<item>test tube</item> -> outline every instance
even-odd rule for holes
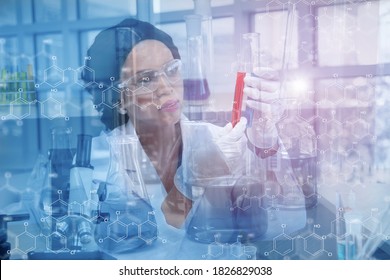
[[[232,113],[232,123],[233,127],[237,124],[241,117],[242,104],[243,98],[244,81],[245,75],[247,73],[238,71],[236,75],[236,80],[234,97]]]
[[[237,124],[241,117],[243,98],[244,80],[245,76],[252,73],[254,68],[260,66],[260,33],[246,33],[242,35],[240,49],[238,66],[238,70],[236,76],[236,80],[234,97],[232,113],[232,123],[233,127]],[[250,116],[252,114],[249,112]]]
[[[281,80],[279,94],[281,95],[280,98],[285,98],[287,97],[282,94],[282,90],[285,83],[287,79],[286,78],[286,74],[288,70],[290,65],[292,44],[293,35],[295,31],[294,25],[296,14],[296,4],[292,3],[289,2],[287,6],[287,17],[284,36],[285,38],[283,48],[282,58],[281,71]]]

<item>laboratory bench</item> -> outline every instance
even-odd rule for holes
[[[323,196],[319,196],[317,205],[310,208],[284,209],[280,208],[268,209],[268,227],[266,233],[256,240],[248,240],[242,241],[238,238],[235,242],[223,243],[217,239],[213,242],[205,243],[198,242],[188,237],[184,228],[178,229],[167,225],[160,209],[163,194],[161,184],[146,184],[152,205],[155,210],[156,225],[158,229],[158,236],[151,242],[130,252],[119,254],[112,254],[108,252],[102,252],[95,248],[83,252],[69,251],[59,252],[47,250],[47,238],[43,236],[36,224],[40,222],[32,217],[28,220],[21,220],[8,223],[8,241],[11,247],[11,254],[10,259],[105,259],[170,260],[174,259],[193,260],[219,260],[223,259],[246,260],[260,259],[271,260],[288,260],[293,259],[316,260],[327,260],[338,259],[337,246],[337,233],[335,227],[335,221],[337,217],[337,208],[334,202]],[[1,190],[3,196],[5,191],[15,195],[15,202],[8,207],[2,210],[0,214],[12,214],[29,213],[25,210],[26,200],[32,199],[28,194],[30,190],[19,192],[25,184],[27,175],[22,173],[16,174],[7,182],[9,187],[6,191],[4,186]],[[367,199],[362,201],[367,210],[372,209],[372,205],[376,205],[382,210],[390,193],[387,184],[378,183],[359,194]],[[377,259],[390,259],[390,246],[388,241],[390,234],[383,231],[384,241],[375,252],[373,257]],[[18,201],[18,194],[22,194],[21,201]],[[4,244],[4,230],[1,240]],[[0,185],[5,185],[3,180]]]
[[[0,238],[2,243],[8,242],[11,247],[11,259],[138,259],[164,260],[183,259],[189,260],[214,259],[243,259],[247,260],[256,259],[283,260],[295,259],[326,260],[338,259],[337,246],[337,239],[338,233],[336,227],[338,216],[338,209],[337,202],[334,198],[335,189],[328,188],[327,193],[322,189],[315,206],[307,209],[303,207],[294,209],[273,208],[267,210],[268,220],[268,227],[266,233],[255,240],[242,240],[238,239],[227,243],[221,242],[216,238],[214,242],[203,243],[189,239],[184,228],[177,229],[167,224],[160,209],[164,196],[164,191],[160,183],[148,182],[146,186],[150,201],[154,210],[158,234],[155,240],[130,252],[119,254],[111,254],[107,252],[100,252],[92,247],[84,252],[69,251],[59,252],[47,250],[47,233],[43,234],[39,226],[39,217],[34,216],[28,209],[33,201],[38,199],[39,192],[30,188],[25,188],[31,173],[21,172],[8,173],[0,179],[0,195],[1,199],[0,212],[2,216]],[[376,174],[357,186],[354,198],[357,207],[362,213],[362,227],[373,231],[378,224],[388,225],[390,213],[385,218],[382,213],[387,209],[390,199],[389,180],[387,170],[382,170],[380,174]],[[379,237],[383,239],[373,257],[377,259],[390,259],[390,229],[383,228],[379,235],[370,238]],[[30,214],[29,220],[25,217],[4,223],[5,216]]]

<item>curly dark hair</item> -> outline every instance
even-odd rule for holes
[[[82,80],[85,82],[86,88],[92,96],[93,102],[96,108],[101,114],[101,120],[109,131],[127,122],[129,116],[119,114],[117,107],[120,101],[120,92],[116,86],[120,78],[120,70],[124,62],[134,46],[143,40],[152,39],[160,41],[168,47],[175,59],[180,59],[180,55],[178,49],[174,44],[172,38],[166,33],[149,23],[132,18],[128,18],[116,25],[100,32],[87,52],[87,59],[82,74]]]

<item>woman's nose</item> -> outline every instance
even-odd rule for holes
[[[172,93],[172,87],[171,85],[165,76],[166,75],[159,75],[158,80],[157,88],[155,92],[155,93],[158,97],[170,94]]]

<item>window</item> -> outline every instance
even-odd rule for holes
[[[178,48],[182,59],[184,62],[186,58],[186,27],[184,21],[181,22],[167,23],[155,25],[159,28],[167,33],[172,37],[173,41]]]
[[[389,62],[386,57],[380,56],[380,31],[379,2],[375,1],[322,7],[318,9],[318,47],[319,65],[324,66],[355,65],[366,65]]]
[[[47,22],[60,21],[62,18],[63,13],[62,12],[61,5],[62,1],[39,0],[34,0],[36,1],[33,1],[34,5],[34,8],[35,22]]]
[[[237,58],[236,47],[234,43],[234,24],[235,22],[233,17],[217,18],[213,20],[214,50],[214,73],[212,83],[215,87],[211,89],[215,97],[214,104],[215,109],[224,110],[230,110],[232,104],[236,75],[234,67]],[[224,51],[217,51],[222,50]]]
[[[137,13],[137,1],[135,0],[104,1],[96,0],[87,0],[85,1],[79,1],[80,18],[85,19],[102,18],[117,17],[124,17],[135,16]]]
[[[202,0],[173,0],[167,1],[157,0],[153,0],[153,12],[156,13],[161,13],[178,11],[189,10],[193,9],[196,1],[201,2],[205,2]],[[211,7],[218,7],[223,6],[230,5],[234,4],[234,0],[212,0],[210,4],[211,4]],[[206,0],[207,3],[208,0]]]
[[[16,4],[17,2],[13,0],[4,0],[0,2],[0,17],[1,19],[0,23],[0,27],[2,26],[11,25],[15,25],[17,22]]]
[[[51,33],[53,34],[38,35],[36,38],[36,44],[38,47],[36,58],[37,68],[37,83],[52,87],[53,88],[60,85],[63,81],[63,68],[65,67],[64,62],[65,64],[63,45],[63,38],[62,34],[58,33]]]
[[[261,35],[260,41],[262,53],[262,65],[278,69],[282,68],[283,59],[285,59],[284,63],[285,63],[284,67],[297,67],[298,53],[298,39],[297,35],[298,25],[298,18],[294,17],[293,22],[288,26],[287,21],[288,11],[270,11],[272,12],[260,13],[255,14],[254,19],[254,24],[255,32],[259,32]]]
[[[172,0],[168,2],[166,1],[157,0],[153,0],[153,12],[156,13],[160,13],[177,11],[193,9],[194,5],[194,4],[193,0]]]

